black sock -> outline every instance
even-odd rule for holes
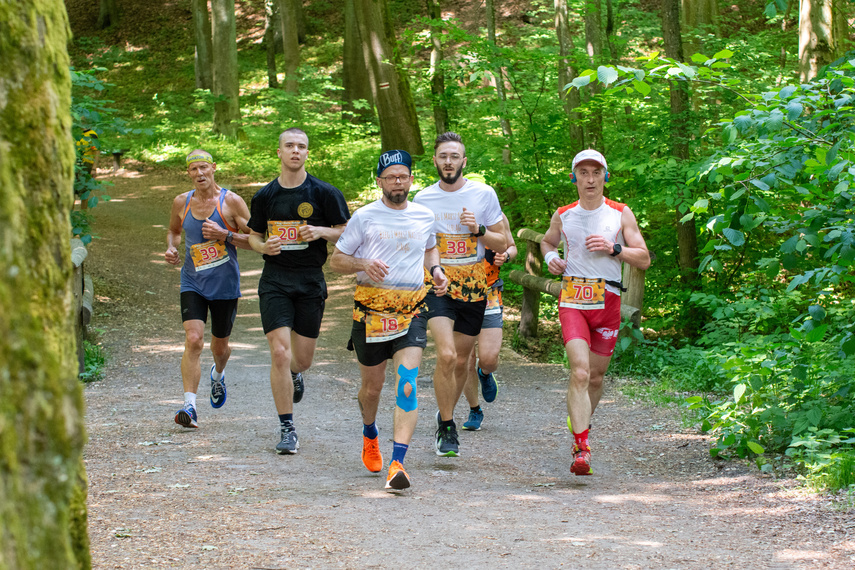
[[[452,420],[444,421],[445,420],[440,420],[439,427],[441,428],[454,427],[456,430],[456,425],[453,419]]]
[[[472,412],[479,413],[482,411],[480,405],[478,405],[474,407],[470,407],[470,409]]]
[[[293,413],[289,414],[279,414],[280,426],[283,430],[292,430],[294,426],[293,425]]]

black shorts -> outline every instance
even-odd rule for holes
[[[307,338],[318,338],[327,296],[327,289],[322,269],[289,271],[272,264],[265,264],[258,288],[262,326],[265,334],[282,327],[289,327],[298,334]]]
[[[487,302],[485,298],[480,301],[470,302],[453,299],[446,295],[438,297],[430,291],[425,298],[428,309],[426,316],[428,320],[435,317],[448,317],[454,321],[454,331],[469,336],[477,336],[481,331]]]
[[[190,320],[200,320],[206,323],[209,310],[211,315],[211,329],[213,337],[222,338],[230,337],[236,315],[238,299],[218,300],[209,300],[194,291],[185,291],[180,293],[180,303],[182,318],[182,322]]]
[[[406,335],[385,342],[371,343],[366,343],[366,326],[364,322],[353,321],[352,333],[348,346],[349,350],[355,349],[358,362],[364,366],[376,366],[393,357],[396,352],[404,348],[413,347],[425,348],[427,343],[427,320],[423,314],[419,314],[412,319],[410,326]]]

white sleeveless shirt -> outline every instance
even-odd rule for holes
[[[564,244],[564,258],[567,264],[563,275],[590,278],[603,278],[610,281],[621,282],[621,261],[603,251],[589,252],[584,244],[588,235],[600,235],[612,242],[625,245],[621,227],[621,218],[625,204],[603,198],[602,204],[595,210],[584,210],[578,201],[557,210],[562,223],[561,231]],[[620,289],[606,283],[606,289],[620,296]]]

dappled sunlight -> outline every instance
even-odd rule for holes
[[[830,558],[830,553],[826,551],[806,550],[800,550],[787,549],[775,553],[775,558],[782,561],[787,561],[791,562],[809,560],[820,560]]]
[[[251,270],[242,270],[240,273],[241,277],[253,277],[260,276],[262,273],[262,269],[255,269]]]
[[[190,459],[186,462],[190,463],[211,462],[221,462],[234,461],[234,458],[228,456],[220,455],[201,455]]]
[[[260,318],[260,313],[244,313],[242,314],[238,314],[237,313],[236,318]]]
[[[632,502],[644,504],[651,503],[666,503],[674,501],[674,497],[665,495],[641,494],[625,494],[621,495],[598,495],[593,498],[598,502],[612,504],[620,504]]]
[[[516,501],[531,502],[538,502],[547,503],[556,502],[556,500],[552,498],[540,495],[525,495],[514,494],[510,495],[506,495],[508,499]]]
[[[151,355],[160,354],[184,352],[185,344],[169,343],[166,344],[157,344],[141,345],[133,348],[133,352],[138,353],[153,354]],[[232,350],[249,350],[253,351],[259,349],[259,345],[253,344],[230,342],[229,345]],[[203,350],[210,350],[210,343],[206,342]]]
[[[381,490],[365,490],[357,495],[364,498],[375,499],[392,499],[396,498],[396,494]]]

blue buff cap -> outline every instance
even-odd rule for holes
[[[387,167],[394,165],[403,165],[407,167],[410,172],[412,172],[412,160],[410,154],[403,150],[390,150],[385,152],[380,156],[377,167],[377,176],[378,178]]]

